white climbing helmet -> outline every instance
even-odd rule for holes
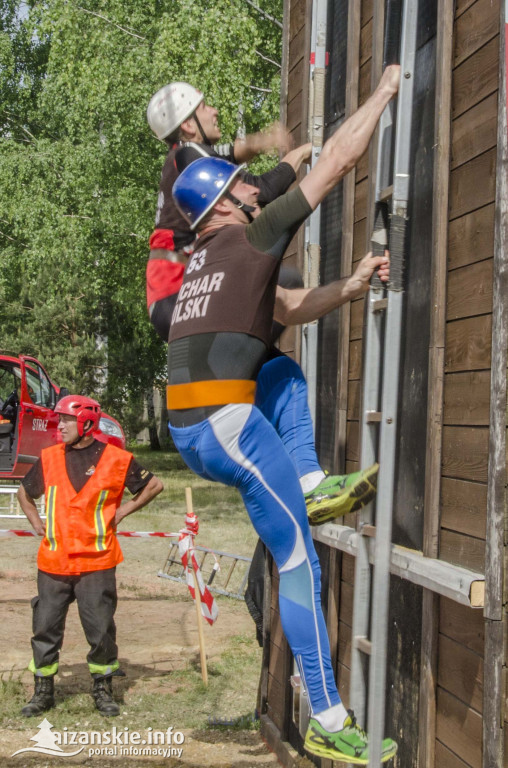
[[[147,109],[147,120],[154,134],[161,140],[175,132],[178,128],[195,110],[204,98],[203,94],[192,86],[184,82],[173,82],[161,88],[152,96]]]

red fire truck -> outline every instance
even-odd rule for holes
[[[60,388],[52,382],[42,365],[36,358],[25,355],[0,354],[0,479],[18,479],[23,477],[39,457],[43,448],[61,441],[58,429],[58,415],[53,412],[58,399],[69,393],[65,388]],[[125,448],[125,438],[122,428],[116,419],[103,413],[100,421],[99,430],[93,435],[99,440]]]

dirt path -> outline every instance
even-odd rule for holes
[[[174,678],[179,671],[198,661],[199,644],[194,604],[189,600],[185,586],[155,577],[157,567],[163,563],[163,548],[158,552],[152,546],[149,565],[135,569],[122,566],[118,568],[119,602],[116,617],[121,665],[128,677],[115,679],[115,689],[120,695],[122,716],[111,720],[88,721],[69,705],[69,729],[84,732],[99,727],[110,732],[115,724],[120,729],[133,731],[137,725],[128,718],[140,696],[157,698],[175,691]],[[183,733],[182,755],[171,754],[142,756],[135,753],[90,755],[88,745],[78,756],[65,758],[67,762],[106,768],[119,765],[176,768],[252,768],[277,765],[277,761],[263,743],[258,731],[219,728],[190,729],[178,728],[177,716],[163,724]],[[30,656],[31,615],[30,600],[36,593],[35,578],[35,544],[28,548],[25,540],[9,540],[9,544],[3,543],[0,577],[0,680],[21,682],[27,697],[31,695],[33,677],[25,668]],[[56,679],[57,699],[60,721],[67,697],[81,695],[89,711],[90,680],[85,662],[87,647],[79,621],[76,607],[72,604],[68,617],[59,673]],[[62,765],[64,758],[31,753],[12,756],[17,750],[34,747],[34,737],[43,718],[24,720],[16,707],[9,710],[0,725],[0,763],[6,767],[36,766],[43,768]],[[208,664],[218,660],[232,635],[254,635],[254,626],[244,604],[238,601],[222,599],[219,619],[213,627],[204,625]],[[132,547],[133,559],[143,560],[143,550]],[[249,697],[253,712],[255,704],[255,689]],[[154,730],[161,727],[160,718],[154,717]],[[50,725],[54,719],[53,710],[46,715]],[[66,745],[64,752],[76,749]],[[128,562],[127,547],[123,547]]]

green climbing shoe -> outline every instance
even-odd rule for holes
[[[357,725],[353,710],[348,710],[349,716],[346,720],[342,730],[332,732],[326,731],[315,718],[310,719],[304,745],[305,749],[312,754],[334,760],[356,765],[367,765],[369,760],[368,735]],[[381,762],[386,762],[397,753],[397,743],[389,738],[385,738],[382,743]]]
[[[347,513],[357,511],[368,503],[375,497],[377,485],[377,477],[379,466],[377,463],[367,469],[347,475],[327,475],[314,490],[304,495],[305,499],[308,517],[310,525],[318,525]]]

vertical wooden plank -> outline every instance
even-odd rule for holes
[[[290,27],[290,0],[283,0],[283,19],[282,42],[281,76],[280,99],[280,119],[283,124],[286,124],[288,95],[289,53]]]
[[[487,619],[485,623],[484,689],[483,708],[483,768],[495,768],[506,765],[504,754],[504,732],[506,725],[504,718],[505,674],[506,669],[503,664],[504,638],[503,620],[491,620]]]
[[[365,243],[369,245],[373,227],[376,181],[376,174],[377,156],[379,141],[379,128],[376,128],[368,149],[368,177],[362,184],[366,184],[366,214],[358,212],[359,205],[355,213],[355,221],[362,220],[362,226],[365,230]],[[385,15],[385,0],[373,0],[372,30],[372,51],[370,72],[371,92],[377,85],[382,73]],[[360,255],[364,257],[366,250],[366,245]],[[364,312],[367,311],[367,302],[364,302]],[[363,403],[360,407],[360,414],[363,414]],[[364,18],[371,18],[368,12]],[[363,419],[360,415],[360,425]],[[363,356],[363,344],[362,346],[362,358]]]
[[[281,648],[276,646],[277,634],[281,632],[280,622],[273,625],[271,606],[278,592],[278,580],[272,557],[267,552],[264,586],[263,639],[262,667],[259,691],[259,704],[263,733],[278,756],[288,766],[294,766],[298,757],[292,750],[288,742],[291,735],[298,740],[298,734],[291,734],[294,729],[291,717],[291,693],[289,681],[291,671],[292,657],[285,638],[279,640]],[[309,89],[308,66],[310,50],[312,0],[303,0],[297,5],[289,0],[283,0],[283,41],[280,108],[281,121],[290,124],[296,144],[301,144],[307,140]],[[286,348],[290,346],[297,360],[300,356],[300,334],[295,329],[285,339]],[[300,230],[294,241],[297,262],[302,263],[303,234]],[[270,676],[270,663],[277,662],[279,683],[277,692]],[[278,726],[271,718],[271,707],[276,710]],[[272,702],[270,695],[270,684],[274,689]],[[291,93],[291,107],[287,105]]]
[[[334,466],[337,471],[343,471],[345,466],[347,419],[350,318],[350,307],[349,303],[339,309],[338,385],[337,390],[338,399],[336,413],[336,440],[334,448]],[[348,36],[346,102],[346,118],[355,112],[358,107],[359,55],[361,20],[361,4],[354,0],[349,0],[348,15]],[[341,255],[341,272],[342,276],[351,274],[353,257],[354,208],[355,194],[356,172],[354,168],[343,180],[343,221]]]
[[[260,715],[264,715],[267,711],[268,688],[269,665],[271,645],[271,612],[272,590],[272,581],[271,576],[273,564],[273,560],[271,555],[268,551],[266,552],[264,582],[263,607],[263,636],[262,659],[262,665],[259,689],[258,703]]]
[[[496,200],[494,246],[494,269],[492,335],[492,358],[486,542],[486,599],[484,613],[486,618],[485,635],[486,648],[485,661],[483,740],[484,745],[483,768],[491,768],[503,764],[504,736],[503,701],[506,693],[503,689],[503,655],[506,629],[503,625],[503,592],[506,563],[506,550],[504,538],[504,517],[507,503],[506,476],[506,420],[507,390],[506,383],[508,336],[508,209],[508,179],[507,174],[508,152],[507,127],[506,43],[507,3],[501,1],[500,28],[498,122],[498,145],[496,175]]]
[[[339,618],[340,596],[340,581],[342,554],[333,548],[328,548],[329,564],[328,596],[327,603],[327,627],[329,639],[332,664],[335,670],[338,652]]]
[[[355,191],[356,197],[355,221],[365,220],[367,228],[366,241],[370,243],[375,199],[375,175],[376,161],[379,142],[379,127],[377,127],[370,141],[369,150],[368,176],[358,184]],[[367,72],[367,65],[363,65],[359,80],[359,102],[363,103],[370,92],[376,87],[382,71],[385,4],[384,0],[373,0],[373,11],[372,58],[370,64],[370,88],[366,88],[367,79],[363,73]],[[347,677],[351,687],[349,699],[362,726],[367,725],[368,693],[362,669],[362,664],[357,651],[353,649],[353,656],[351,664],[352,675]],[[348,425],[348,441],[347,448],[348,470],[352,462],[357,462],[359,458],[358,442],[352,443],[353,434],[358,434],[362,418],[360,417],[360,424],[351,421]],[[350,350],[356,346],[364,357],[363,345],[360,341],[350,345]],[[356,558],[355,573],[359,573],[361,558]],[[356,581],[356,603],[362,592],[358,592],[360,582]],[[385,709],[383,705],[379,714],[384,722],[385,716]],[[359,412],[363,413],[363,402]]]
[[[282,60],[281,73],[280,119],[292,132],[293,139],[297,144],[301,139],[301,116],[295,119],[295,112],[293,99],[300,104],[305,59],[301,53],[304,46],[306,32],[305,25],[305,0],[296,3],[289,0],[283,0]],[[300,352],[300,336],[295,326],[285,329],[280,341],[280,349],[298,360]],[[298,233],[288,248],[283,261],[301,268],[301,250],[298,246],[302,236]],[[293,106],[290,112],[289,103]],[[299,93],[299,99],[294,98]]]
[[[506,104],[505,38],[503,33],[500,37],[500,64],[498,110],[498,145],[496,175],[496,209],[495,213],[493,307],[492,322],[490,419],[487,516],[487,559],[491,564],[486,575],[486,595],[485,616],[496,621],[502,618],[503,584],[504,523],[506,468],[506,384],[508,333],[508,185],[507,166],[508,160]],[[502,27],[504,32],[504,17],[505,9],[502,2]]]
[[[332,665],[335,675],[337,678],[339,631],[340,586],[342,553],[328,546],[327,559],[328,557],[327,611],[326,616],[327,632],[329,640]],[[328,759],[322,758],[320,768],[333,768],[334,762]]]
[[[372,53],[371,76],[371,92],[375,89],[382,74],[385,18],[385,0],[374,0],[373,15]],[[369,166],[367,212],[366,222],[367,232],[367,241],[369,244],[373,228],[374,206],[375,200],[376,178],[376,168],[377,160],[379,128],[377,128],[369,147]]]
[[[433,768],[435,759],[436,703],[437,677],[437,659],[439,620],[439,597],[428,590],[424,590],[422,597],[422,639],[421,654],[419,718],[419,753],[422,768]]]
[[[433,230],[432,294],[434,298],[430,334],[429,394],[428,409],[428,432],[426,462],[426,477],[423,550],[425,555],[436,558],[438,551],[440,480],[443,409],[444,356],[446,329],[446,293],[450,140],[451,78],[451,68],[453,29],[453,5],[445,0],[439,0],[438,5],[437,46],[434,183]]]
[[[306,63],[302,86],[302,91],[303,101],[302,99],[303,110],[301,126],[301,144],[309,140],[308,134],[310,99],[310,88],[309,67],[311,47],[312,19],[312,14],[313,0],[306,0],[306,12],[304,62]]]
[[[451,76],[453,48],[453,4],[443,0],[439,0],[437,14],[439,21],[437,27],[435,137],[433,227],[432,294],[434,298],[430,332],[427,427],[426,472],[424,510],[423,554],[430,557],[437,557],[439,544],[439,513],[441,478],[445,336],[449,176],[451,133]],[[419,714],[419,759],[421,768],[433,768],[435,761],[436,719],[437,658],[439,623],[439,597],[428,590],[424,590],[422,605],[422,636]]]

